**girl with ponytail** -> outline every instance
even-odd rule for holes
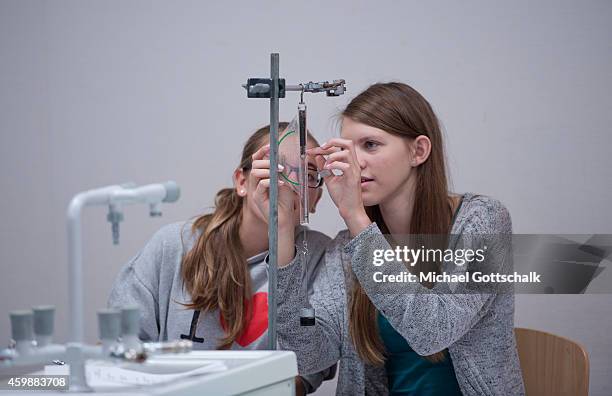
[[[458,248],[458,241],[470,241],[469,236],[490,235],[497,241],[512,233],[510,216],[506,208],[496,199],[470,193],[452,194],[448,188],[441,129],[437,118],[427,100],[411,87],[401,83],[373,84],[352,100],[342,114],[341,136],[309,151],[316,156],[319,169],[342,170],[324,178],[327,189],[348,229],[339,233],[328,247],[310,301],[316,312],[316,326],[296,328],[296,309],[304,304],[300,292],[300,262],[279,268],[279,341],[284,348],[296,350],[300,372],[314,372],[341,359],[337,395],[524,395],[524,390],[513,330],[514,298],[512,294],[470,290],[460,282],[452,292],[447,285],[417,279],[384,284],[372,277],[379,271],[378,279],[404,273],[419,274],[429,272],[456,271],[463,273],[471,270],[473,261],[461,267],[441,259],[427,267],[406,265],[405,259],[389,258],[382,264],[373,264],[373,257],[379,252],[393,251],[401,236],[422,237],[431,245],[418,243],[418,247]],[[511,261],[511,254],[507,249],[490,249],[484,261],[493,267],[500,262],[505,269]]]
[[[233,173],[234,187],[221,189],[216,195],[214,210],[191,221],[172,224],[161,228],[140,252],[121,269],[110,294],[109,307],[137,305],[141,308],[140,339],[152,341],[191,339],[195,349],[267,349],[268,302],[267,259],[268,242],[267,227],[267,216],[255,202],[265,202],[268,185],[260,179],[269,177],[268,169],[258,169],[269,162],[266,158],[270,129],[268,125],[257,130],[245,143],[240,163]],[[304,227],[298,227],[297,195],[287,188],[280,188],[279,194],[279,241],[279,262],[285,264],[293,259],[296,243],[301,243]],[[314,278],[320,257],[329,238],[315,230],[307,233],[310,252],[307,275]],[[309,392],[314,391],[333,370],[329,369],[296,380],[297,387]],[[320,186],[312,187],[309,192],[310,211],[314,212],[322,193]],[[319,143],[309,134],[309,147],[316,147]],[[289,123],[279,123],[279,130],[286,128]],[[312,156],[312,169],[317,170]]]

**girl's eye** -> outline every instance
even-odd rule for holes
[[[375,149],[380,145],[376,142],[372,141],[366,141],[364,144],[365,148],[369,150],[371,150]]]

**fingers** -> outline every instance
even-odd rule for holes
[[[270,177],[270,173],[269,169],[265,169],[253,168],[251,171],[250,176],[259,179],[269,179]]]
[[[333,138],[324,143],[321,147],[323,149],[327,149],[330,147],[334,146],[345,150],[349,150],[353,149],[354,145],[352,141],[347,139],[335,138]]]
[[[269,189],[270,183],[270,179],[261,179],[258,184],[257,186],[257,190],[265,190]]]
[[[351,165],[345,162],[335,161],[325,165],[325,169],[333,170],[335,169],[339,169],[343,171],[343,172],[347,172],[351,169]]]
[[[269,190],[270,184],[270,179],[261,179],[258,183],[256,189],[257,190],[259,190],[261,192]],[[279,186],[283,186],[287,183],[279,179],[278,184]]]
[[[357,164],[357,159],[355,151],[354,144],[351,140],[338,138],[335,138],[328,141],[319,147],[307,150],[307,153],[311,155],[327,155],[327,163],[335,161],[343,160],[349,163]]]
[[[270,168],[270,160],[256,160],[252,161],[251,166],[252,170],[260,169],[264,169],[269,170]],[[279,164],[278,165],[278,171],[280,172],[284,170],[284,169],[283,165]]]
[[[262,159],[260,160],[253,160],[251,164],[251,168],[254,169],[269,169],[270,167],[270,161],[268,160]]]
[[[262,147],[258,150],[252,155],[252,159],[253,161],[258,160],[262,160],[269,152],[270,148],[269,144]]]
[[[327,155],[338,151],[345,150],[351,150],[354,145],[351,140],[338,138],[333,138],[323,144],[319,147],[308,149],[307,153],[315,155]]]
[[[307,149],[307,154],[312,155],[327,155],[331,154],[335,152],[341,151],[341,147],[331,147],[323,148],[323,146],[319,147],[317,147],[309,149]]]
[[[326,160],[327,164],[335,161],[343,161],[347,162],[351,160],[352,158],[351,153],[347,150],[343,150],[345,151],[339,151],[329,155]]]
[[[251,186],[255,186],[256,191],[266,191],[269,187],[270,177],[269,160],[253,160],[253,166],[249,174],[249,178]],[[279,164],[279,173],[283,168]],[[282,185],[280,178],[279,179],[279,185]],[[262,184],[260,183],[265,182]]]
[[[316,155],[315,158],[315,162],[318,170],[322,170],[323,169],[326,162],[326,158],[321,155]]]
[[[346,150],[339,151],[339,150],[334,151],[326,158],[322,155],[315,155],[315,161],[321,176],[325,180],[335,176],[341,176],[350,169],[351,165],[350,164],[352,157],[350,151]]]
[[[354,156],[351,150],[342,150],[329,155],[326,160],[323,172],[327,171],[327,173],[322,173],[321,175],[325,181],[329,176],[343,176],[346,174],[352,174],[350,169],[354,169],[353,173],[360,175],[359,167],[355,164]]]
[[[270,161],[266,159],[254,159],[252,162],[249,178],[255,187],[255,194],[266,196],[270,186]],[[253,158],[261,158],[261,156],[266,154],[269,150],[269,146],[264,146],[253,155]],[[279,178],[278,185],[281,186],[286,183]],[[283,166],[279,164],[278,167],[278,172],[282,172]]]

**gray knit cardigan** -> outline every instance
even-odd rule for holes
[[[281,348],[296,351],[300,374],[319,372],[340,360],[337,395],[388,395],[387,379],[384,367],[365,364],[360,360],[349,335],[347,300],[350,282],[359,281],[375,307],[419,355],[429,355],[448,348],[460,388],[464,395],[525,395],[513,329],[514,297],[512,293],[452,293],[426,288],[417,283],[402,283],[403,292],[386,294],[372,289],[372,249],[390,249],[375,223],[351,240],[347,230],[339,233],[320,258],[325,261],[309,299],[316,312],[316,326],[299,326],[299,311],[306,304],[301,283],[302,264],[298,258],[278,272],[278,337]],[[466,193],[451,230],[451,235],[484,234],[512,234],[511,217],[506,208],[497,200],[484,196]],[[386,264],[378,268],[389,273],[397,272],[399,268]],[[448,247],[453,248],[451,239]]]

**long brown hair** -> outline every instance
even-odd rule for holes
[[[214,212],[198,217],[194,222],[191,230],[194,235],[200,233],[193,247],[183,258],[181,272],[184,287],[191,297],[191,302],[183,304],[186,308],[205,311],[212,311],[218,309],[223,319],[226,334],[219,342],[218,349],[228,349],[236,339],[240,337],[251,318],[252,312],[247,312],[249,305],[244,303],[252,296],[251,279],[244,252],[240,239],[239,232],[245,198],[239,196],[234,188],[223,188],[216,195]],[[254,132],[245,143],[238,169],[248,173],[251,169],[252,155],[266,143],[270,133],[269,125],[261,128]],[[286,122],[280,122],[278,127],[279,133],[290,125]],[[308,138],[316,143],[314,137],[308,132]]]
[[[341,115],[357,122],[380,129],[392,134],[412,140],[422,135],[427,136],[431,142],[431,152],[427,160],[416,168],[416,183],[413,212],[410,227],[410,234],[431,235],[447,235],[450,231],[452,215],[452,207],[448,194],[448,187],[442,134],[438,119],[426,99],[413,88],[403,83],[393,82],[374,84],[354,98]],[[385,349],[378,332],[375,308],[358,281],[354,282],[350,293],[349,322],[350,334],[359,356],[368,363],[379,365],[385,362]],[[383,233],[389,233],[379,207],[375,206],[366,207],[366,211],[372,221],[376,222]],[[444,350],[426,357],[432,362],[445,360]]]

